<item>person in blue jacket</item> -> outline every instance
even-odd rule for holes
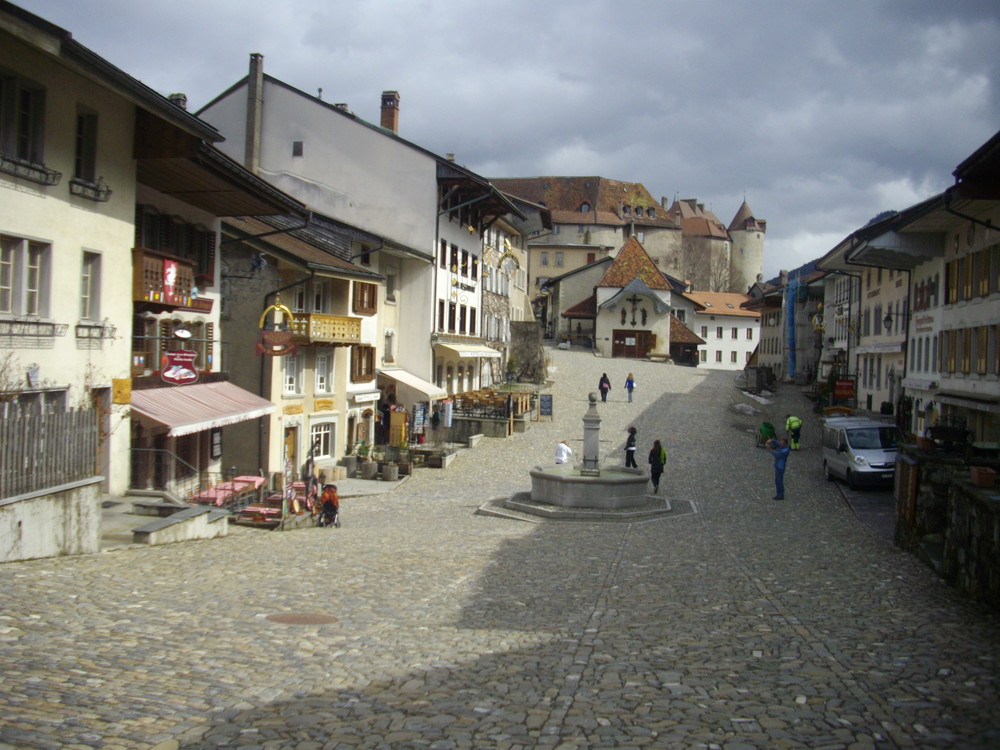
[[[767,446],[774,458],[774,468],[775,496],[771,499],[776,500],[784,500],[784,475],[790,450],[786,440],[773,439],[768,441]]]
[[[632,403],[633,397],[633,391],[635,388],[635,380],[632,373],[630,372],[627,377],[625,384],[625,388],[627,391],[628,397],[628,401]]]

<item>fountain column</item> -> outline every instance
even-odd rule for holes
[[[583,417],[583,460],[581,468],[581,475],[595,477],[600,476],[599,461],[599,438],[601,419],[596,408],[597,394],[593,392],[588,396],[590,404],[588,410]]]

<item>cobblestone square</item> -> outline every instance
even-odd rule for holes
[[[472,748],[994,748],[1000,746],[997,658],[1000,654],[1000,618],[957,595],[924,566],[860,522],[822,473],[816,421],[798,388],[785,385],[767,405],[754,402],[734,387],[732,373],[629,360],[596,359],[588,352],[551,349],[554,417],[506,440],[485,439],[443,470],[423,469],[389,494],[344,499],[342,528],[277,533],[237,527],[226,538],[5,565],[0,613],[0,748],[430,748],[441,750]],[[553,463],[556,442],[568,439],[579,459],[586,399],[605,370],[615,385],[607,404],[600,404],[604,461],[622,464],[626,427],[637,427],[640,467],[654,439],[662,440],[669,456],[660,491],[695,510],[642,523],[526,522],[476,514],[480,505],[530,488],[530,468]],[[784,502],[774,502],[771,455],[754,446],[754,430],[762,420],[782,424],[788,410],[804,418],[803,449],[790,455]],[[325,624],[276,622],[270,615],[333,617]],[[622,385],[627,371],[635,372],[638,387],[630,404]],[[738,402],[760,410],[747,416],[731,408]]]

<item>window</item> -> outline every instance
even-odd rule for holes
[[[738,328],[736,327],[732,327],[731,332],[731,338],[735,340],[736,339],[738,339]]]
[[[371,380],[374,376],[375,349],[370,346],[353,346],[351,349],[351,378],[352,382],[361,382]]]
[[[389,329],[384,332],[384,339],[383,360],[388,363],[394,362],[395,360],[394,354],[395,350],[395,333]]]
[[[723,327],[719,326],[716,329],[716,337],[720,339],[723,338]]]
[[[471,256],[471,277],[473,280],[477,280],[479,276],[479,259],[475,256]]]
[[[591,209],[590,204],[587,202],[583,202],[581,205],[580,209],[581,213],[589,213]]]
[[[448,244],[446,240],[440,240],[439,260],[439,264],[441,268],[447,268],[447,264]]]
[[[449,302],[448,323],[448,331],[454,333],[456,330],[456,302]]]
[[[333,454],[333,424],[329,422],[312,425],[310,429],[310,445],[313,446],[313,454],[314,458],[330,458]]]
[[[558,267],[562,267],[564,263],[564,252],[555,252],[555,265]]]
[[[332,391],[332,374],[333,352],[329,350],[318,350],[315,356],[315,379],[314,388],[316,393],[328,393]]]
[[[737,363],[737,352],[732,350],[731,355],[731,363]]]
[[[706,326],[701,326],[701,334],[700,334],[702,339],[707,339],[708,335],[708,327]]]
[[[746,339],[748,340],[752,340],[753,336],[753,329],[751,328],[747,328],[746,331]]]
[[[13,158],[36,165],[41,165],[44,160],[44,126],[45,90],[39,86],[28,81],[14,76],[0,77],[0,152]]]
[[[466,333],[467,319],[467,309],[466,305],[459,305],[459,327],[458,329],[459,333],[464,335]]]
[[[311,305],[310,312],[319,313],[327,313],[329,310],[329,284],[325,281],[317,281],[312,283],[310,291],[311,301]]]
[[[372,315],[376,313],[377,309],[377,285],[363,282],[353,282],[353,310],[356,314],[363,315]]]
[[[396,299],[398,268],[394,265],[388,265],[382,270],[385,276],[386,300],[387,303],[395,303]]]
[[[586,256],[586,260],[587,264],[595,263],[596,259],[596,253],[590,252],[588,252]]]
[[[302,157],[304,154],[304,141],[292,141],[292,157]]]
[[[19,238],[0,236],[0,313],[35,316],[48,316],[49,299],[50,245],[24,240]]]
[[[201,224],[188,224],[181,218],[160,213],[153,205],[136,205],[136,218],[135,247],[167,252],[185,259],[193,265],[195,275],[200,285],[209,286],[214,284],[215,270],[216,233]]]
[[[544,266],[548,266],[549,262],[549,256],[548,251],[541,251],[540,256],[540,265]]]
[[[297,395],[301,394],[301,384],[300,369],[302,364],[300,355],[295,354],[293,355],[285,355],[282,365],[283,369],[283,393],[286,395]]]
[[[703,349],[702,348],[699,352],[700,361],[702,362],[706,362],[707,360],[707,350]]]
[[[718,349],[715,353],[715,360],[718,364],[722,362],[722,351]]]
[[[97,114],[81,109],[77,112],[76,127],[74,173],[75,179],[95,184],[97,178],[96,173]]]
[[[459,272],[458,271],[459,255],[459,250],[456,245],[452,244],[450,247],[450,270],[455,273]]]
[[[644,241],[644,235],[645,235],[644,231],[637,231],[636,233],[636,237],[638,242],[643,243]]]
[[[462,249],[460,253],[460,273],[462,276],[469,277],[469,255],[468,250]]]
[[[84,251],[81,273],[81,297],[80,320],[100,320],[99,290],[100,286],[100,254]]]
[[[475,307],[470,307],[469,312],[469,335],[476,335],[477,323],[476,325],[477,315],[477,311]]]
[[[442,331],[446,330],[445,325],[446,325],[445,316],[445,301],[442,299],[438,299],[438,321],[437,330]]]

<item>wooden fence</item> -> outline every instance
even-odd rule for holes
[[[99,413],[91,408],[53,412],[43,412],[37,409],[15,408],[8,404],[7,412],[0,417],[0,500],[96,476],[98,465]]]

